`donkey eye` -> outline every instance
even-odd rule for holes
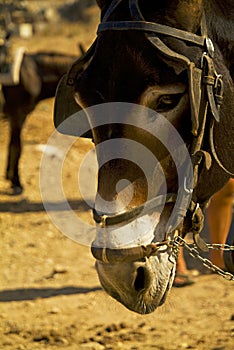
[[[160,112],[166,111],[174,108],[179,102],[182,95],[183,94],[174,94],[170,95],[163,95],[159,97],[155,102],[154,100],[154,109]]]

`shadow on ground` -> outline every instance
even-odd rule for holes
[[[84,287],[66,286],[68,287],[56,288],[28,288],[8,289],[0,291],[0,302],[19,301],[36,300],[34,299],[41,298],[48,298],[56,296],[65,295],[82,294],[86,294],[88,293],[98,291],[103,289],[100,286],[88,288],[90,287]]]

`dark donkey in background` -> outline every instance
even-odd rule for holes
[[[25,53],[22,62],[20,70],[20,81],[18,85],[10,86],[2,86],[2,90],[4,95],[5,101],[3,112],[9,118],[10,126],[10,137],[8,153],[8,159],[6,175],[7,179],[11,181],[13,192],[13,194],[20,194],[23,189],[19,175],[19,161],[22,149],[21,140],[21,131],[25,120],[28,114],[33,111],[39,101],[48,98],[55,96],[56,88],[60,79],[66,72],[77,56],[67,55],[54,52],[39,52],[37,53]]]
[[[111,120],[111,107],[109,103],[105,126],[96,127],[95,112],[90,113],[88,117],[95,145],[101,146],[106,140],[115,140],[115,149],[122,149],[121,157],[105,161],[108,150],[104,147],[99,147],[97,155],[100,166],[98,177],[98,193],[94,210],[94,218],[97,223],[97,236],[92,246],[92,252],[97,260],[96,266],[101,284],[108,293],[130,309],[140,313],[150,313],[164,302],[173,282],[177,256],[176,233],[183,238],[188,231],[193,233],[195,244],[205,250],[205,244],[199,236],[203,223],[203,212],[211,196],[221,188],[234,174],[234,89],[233,85],[234,73],[234,2],[230,0],[97,0],[101,13],[102,21],[98,29],[98,38],[85,56],[71,67],[66,82],[60,85],[60,95],[74,89],[76,102],[84,108],[109,102],[127,102],[147,106],[164,116],[176,129],[186,144],[193,165],[194,177],[190,185],[185,181],[184,186],[179,187],[176,166],[171,155],[150,132],[150,127],[155,128],[151,118],[146,115],[137,116],[147,128],[135,127],[134,115],[121,115],[121,125]],[[140,168],[128,159],[128,155],[134,154],[134,146],[121,147],[125,139],[130,139],[148,148],[160,162],[166,178],[168,195],[162,197],[167,201],[161,214],[159,210],[161,190],[160,183],[152,168],[152,176],[147,179]],[[121,179],[127,179],[131,184],[132,198],[123,211],[118,211],[118,203],[128,197],[129,186],[125,186],[117,193],[116,186]],[[121,234],[127,236],[132,229],[136,237],[135,246],[129,247],[116,243],[115,236],[121,241]],[[139,243],[139,235],[143,220],[153,235],[153,239],[145,243]],[[55,110],[55,124],[61,119],[58,98]],[[175,223],[168,227],[173,209]],[[141,219],[139,215],[144,207],[144,215]],[[176,226],[180,223],[179,217],[183,217],[182,225]],[[188,177],[185,170],[184,181]],[[102,237],[102,227],[105,231]]]

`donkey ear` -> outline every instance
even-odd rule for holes
[[[58,131],[63,134],[68,135],[83,137],[92,139],[92,135],[89,123],[86,114],[82,111],[81,107],[76,104],[74,97],[74,87],[66,84],[67,79],[67,75],[64,75],[61,79],[57,87],[57,89],[54,104],[54,125],[57,130]]]

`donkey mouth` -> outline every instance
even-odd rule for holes
[[[172,252],[165,239],[165,232],[167,221],[171,211],[171,205],[167,204],[162,212],[152,210],[131,220],[123,225],[123,222],[105,226],[98,224],[95,240],[93,241],[92,250],[93,255],[97,259],[96,266],[100,282],[106,292],[112,297],[121,303],[130,310],[142,314],[147,314],[152,312],[164,303],[172,285],[175,266],[175,261]],[[135,254],[135,250],[139,248],[145,249],[153,244],[158,245],[158,249],[152,254]],[[100,250],[101,254],[95,254]]]
[[[171,273],[169,277],[169,279],[164,293],[158,306],[160,306],[164,304],[168,295],[169,292],[172,286],[174,278],[174,270],[172,267]]]
[[[172,285],[174,272],[174,265],[165,256],[165,261],[162,268],[160,258],[154,257],[146,258],[130,263],[122,263],[112,264],[100,262],[96,262],[96,267],[101,284],[105,291],[112,297],[121,303],[130,310],[140,314],[148,314],[154,311],[165,302],[169,291]]]
[[[141,268],[142,267],[138,268],[138,273],[134,283],[135,288],[139,293],[139,300],[135,306],[135,311],[142,314],[147,314],[152,312],[165,303],[166,300],[174,279],[174,266],[172,266],[168,278],[165,277],[166,283],[159,283],[159,281],[153,281],[152,276],[149,276],[149,272]]]

